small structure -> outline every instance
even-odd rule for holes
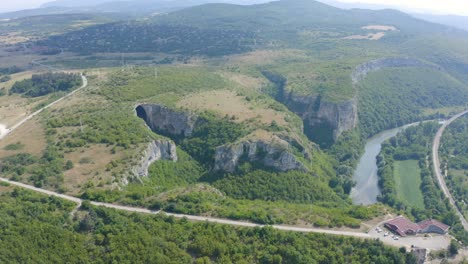
[[[433,219],[426,220],[418,223],[417,224],[402,216],[399,216],[385,223],[384,226],[393,232],[401,236],[414,235],[418,233],[431,233],[446,234],[451,227],[438,221]]]
[[[428,219],[430,220],[426,220],[419,223],[418,224],[420,228],[420,233],[431,233],[446,234],[450,228],[451,227],[438,221],[433,219]]]
[[[416,224],[412,222],[406,218],[402,216],[399,216],[389,221],[384,224],[387,228],[401,236],[414,235],[419,232],[420,228],[419,225]]]

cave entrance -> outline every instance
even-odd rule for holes
[[[141,118],[147,122],[147,115],[145,110],[141,105],[137,107],[136,108],[136,113],[139,118]]]
[[[318,124],[314,124],[313,126],[308,122],[304,122],[304,132],[307,137],[312,141],[318,144],[321,148],[326,149],[330,148],[334,143],[334,139],[333,135],[334,131],[332,126],[328,123],[328,122],[324,121]]]

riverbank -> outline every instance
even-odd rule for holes
[[[353,179],[356,183],[356,185],[351,191],[350,196],[354,204],[361,205],[369,205],[377,202],[377,197],[380,193],[380,189],[378,185],[377,162],[377,157],[381,150],[382,143],[391,138],[396,136],[400,132],[409,127],[419,124],[421,122],[417,122],[409,124],[397,128],[389,129],[375,135],[366,141],[364,153],[361,157],[355,171]]]

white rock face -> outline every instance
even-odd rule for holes
[[[283,146],[276,145],[260,141],[246,141],[235,144],[221,146],[216,149],[215,156],[215,163],[214,170],[217,171],[234,172],[239,163],[243,160],[251,162],[259,162],[265,166],[274,168],[279,171],[286,172],[284,171],[294,170],[307,171],[306,167],[291,153]]]
[[[148,169],[150,165],[156,161],[161,160],[168,160],[176,162],[178,159],[176,151],[176,146],[173,141],[167,140],[158,140],[152,142],[148,144],[148,146],[144,152],[139,164],[133,170],[134,174],[138,177],[144,177],[148,176]]]
[[[192,113],[188,112],[182,112],[176,111],[164,106],[155,104],[143,104],[136,107],[137,114],[140,118],[144,119],[147,124],[153,131],[174,136],[190,137],[195,127],[198,120],[198,116]]]

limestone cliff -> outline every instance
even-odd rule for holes
[[[283,172],[293,170],[307,171],[306,167],[293,154],[288,151],[289,145],[283,141],[281,144],[262,141],[260,140],[249,140],[233,144],[221,146],[216,149],[215,156],[215,163],[214,170],[217,171],[234,172],[241,161],[258,162],[267,167],[270,167]]]
[[[316,96],[301,95],[286,89],[287,81],[284,77],[274,73],[263,71],[265,77],[278,86],[277,100],[283,103],[293,112],[300,116],[304,122],[304,132],[310,139],[323,146],[327,146],[336,141],[343,132],[355,128],[358,120],[357,109],[357,99],[355,98],[339,102],[332,102],[322,99],[320,95]],[[408,58],[383,58],[364,63],[356,67],[351,76],[352,81],[354,85],[365,78],[370,72],[390,67],[424,67],[440,69],[439,67],[416,59]]]
[[[306,134],[313,140],[320,144],[324,141],[336,141],[343,132],[354,128],[357,124],[357,103],[355,99],[352,99],[340,102],[329,102],[325,100],[322,100],[320,96],[305,96],[297,95],[292,92],[288,92],[286,91],[284,96],[286,104],[290,110],[294,112],[302,118],[304,122],[304,129]]]
[[[133,175],[139,177],[148,176],[148,169],[150,165],[156,161],[160,160],[164,160],[177,161],[178,157],[177,158],[176,146],[173,141],[167,140],[155,140],[157,141],[150,142],[144,151],[143,150],[142,156],[137,166],[132,169]]]
[[[362,64],[356,67],[355,71],[351,74],[353,84],[355,84],[362,80],[366,77],[368,73],[379,70],[384,68],[401,67],[421,67],[432,68],[440,70],[442,69],[438,66],[434,65],[415,59],[411,58],[383,58],[381,59],[373,60]]]
[[[355,99],[339,102],[330,102],[322,100],[321,96],[311,96],[301,95],[286,89],[287,81],[283,76],[267,71],[263,71],[264,76],[272,82],[276,84],[278,91],[276,97],[277,100],[287,106],[289,110],[301,117],[304,122],[304,132],[313,141],[322,145],[329,145],[338,139],[343,132],[354,128],[357,123],[357,103]]]
[[[137,116],[145,120],[146,124],[154,131],[159,133],[174,136],[190,137],[195,127],[199,117],[195,114],[188,112],[180,112],[176,111],[164,106],[156,104],[143,104],[136,107]]]

